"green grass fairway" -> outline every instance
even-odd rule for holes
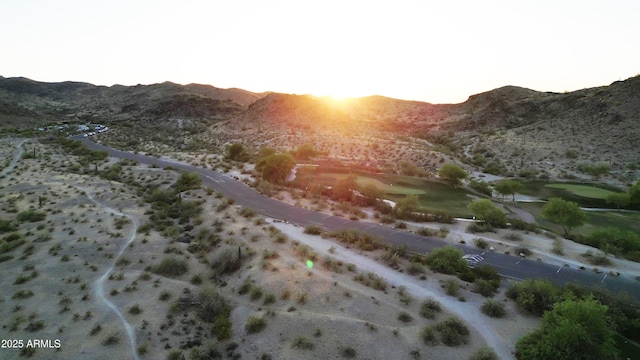
[[[385,193],[385,198],[393,201],[397,201],[408,195],[417,195],[421,206],[432,211],[442,211],[456,216],[471,217],[471,214],[467,207],[471,200],[469,196],[470,192],[462,188],[453,188],[445,183],[407,176],[391,174],[379,174],[356,171],[351,172],[356,176],[356,182],[361,186],[371,184]],[[332,185],[338,181],[346,178],[350,173],[334,169],[325,169],[319,168],[308,175],[313,176],[314,181]]]
[[[391,183],[386,183],[380,180],[370,177],[361,175],[357,175],[356,181],[359,186],[365,186],[370,184],[374,186],[384,192],[389,194],[408,195],[412,194],[416,195],[425,194],[424,190],[409,187],[401,185],[395,185]],[[319,176],[338,180],[342,180],[348,177],[348,175],[340,173],[323,173]]]
[[[591,186],[573,184],[559,183],[554,183],[545,185],[546,187],[558,189],[563,189],[568,191],[578,196],[588,198],[605,200],[609,196],[615,192]]]

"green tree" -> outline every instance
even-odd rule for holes
[[[230,145],[227,149],[227,158],[228,158],[235,161],[247,161],[248,159],[248,155],[245,150],[243,144],[239,143],[235,143]]]
[[[640,180],[630,188],[628,192],[630,197],[630,200],[632,204],[640,204]]]
[[[313,145],[309,143],[301,144],[295,152],[295,157],[298,159],[302,160],[306,160],[310,158],[315,156],[318,152],[315,149]]]
[[[198,188],[201,185],[202,181],[197,173],[193,173],[186,171],[182,171],[180,176],[173,185],[174,189],[175,188],[179,198],[181,198],[181,194],[182,192]]]
[[[515,200],[515,194],[519,192],[523,189],[523,184],[516,180],[505,180],[498,182],[495,186],[495,190],[503,196],[503,201],[505,195],[511,195],[514,202]]]
[[[353,197],[353,192],[357,187],[356,179],[358,178],[353,174],[349,174],[345,179],[339,180],[333,188],[331,192],[335,200],[342,200],[351,201]]]
[[[449,163],[444,165],[440,168],[438,172],[438,176],[443,179],[452,186],[456,186],[460,184],[462,179],[464,179],[467,177],[467,173],[463,169],[458,166],[454,164]]]
[[[97,173],[98,172],[98,168],[97,167],[99,162],[108,158],[108,154],[107,151],[101,150],[97,150],[93,151],[90,151],[88,155],[89,161],[93,163],[95,167],[95,172]]]
[[[434,271],[446,274],[454,274],[465,271],[467,268],[466,260],[462,259],[463,252],[459,249],[452,246],[445,246],[434,250],[427,255],[425,260],[428,266]]]
[[[256,165],[256,170],[260,171],[263,178],[273,184],[279,184],[283,183],[289,175],[295,164],[293,157],[289,154],[281,153],[277,153],[269,156],[258,161]]]
[[[628,206],[631,202],[631,197],[629,193],[613,193],[606,198],[606,202],[615,205],[619,211],[623,208]]]
[[[618,351],[615,346],[614,333],[609,327],[608,307],[591,298],[581,300],[569,299],[555,304],[552,310],[544,314],[541,328],[522,338],[516,343],[516,358],[523,360],[539,360],[553,359],[557,360],[582,359],[587,360],[594,359],[617,359]]]
[[[568,236],[570,230],[575,227],[580,226],[587,220],[587,216],[577,203],[558,198],[550,198],[548,203],[542,207],[542,215],[550,221],[559,225],[562,227],[564,236]]]
[[[410,214],[418,211],[420,207],[419,202],[417,195],[407,195],[406,197],[397,201],[394,210],[396,217],[401,219],[409,217]]]
[[[506,217],[504,213],[493,204],[490,200],[486,199],[482,199],[472,202],[469,206],[470,211],[471,211],[477,220],[481,220],[493,226],[504,227],[506,224]]]

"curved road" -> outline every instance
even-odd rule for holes
[[[90,149],[107,151],[110,156],[162,167],[170,166],[179,169],[197,173],[201,176],[203,183],[228,197],[234,198],[237,204],[247,207],[272,218],[285,219],[290,222],[304,226],[314,224],[329,230],[352,228],[364,231],[380,237],[387,243],[393,245],[407,245],[410,251],[423,254],[448,244],[441,240],[392,229],[374,223],[353,221],[336,216],[323,214],[290,205],[262,195],[241,182],[235,180],[225,174],[190,165],[166,161],[146,156],[113,149],[93,142],[80,136],[75,136],[71,138],[83,141]],[[615,292],[623,292],[633,297],[636,301],[640,301],[640,281],[632,279],[636,274],[626,274],[618,277],[602,273],[596,273],[590,270],[582,270],[554,265],[494,252],[485,252],[483,262],[496,268],[502,276],[518,280],[533,278],[547,278],[560,285],[568,283],[572,283],[606,289]],[[466,254],[479,254],[478,249],[462,245],[456,245]]]

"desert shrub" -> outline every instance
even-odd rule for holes
[[[503,318],[506,314],[506,309],[505,304],[501,302],[493,299],[488,299],[481,305],[480,310],[488,316],[496,318]]]
[[[419,312],[422,317],[429,319],[434,319],[436,314],[437,313],[441,312],[442,308],[439,302],[432,298],[427,298],[421,303]]]
[[[462,259],[462,251],[452,246],[445,246],[434,250],[426,256],[425,261],[426,263],[433,271],[446,274],[453,274],[464,271],[467,267],[467,265],[464,259]]]
[[[346,347],[341,349],[341,355],[346,358],[355,358],[357,354],[356,350],[354,348],[350,347]]]
[[[232,273],[236,271],[241,267],[242,261],[242,255],[240,250],[236,250],[231,248],[226,248],[219,251],[211,261],[213,270],[217,274],[228,274]]]
[[[33,210],[25,210],[27,211],[20,212],[17,217],[17,220],[21,222],[36,222],[44,220],[46,218],[46,214],[42,212],[40,212]]]
[[[261,287],[257,286],[253,286],[250,291],[250,299],[253,300],[257,300],[262,297],[263,293]]]
[[[498,356],[496,354],[492,349],[487,347],[483,347],[472,354],[469,360],[499,360]]]
[[[140,304],[136,304],[132,306],[128,311],[130,314],[137,315],[143,312],[142,311],[142,310],[139,305]]]
[[[245,330],[246,330],[248,334],[251,334],[259,332],[263,330],[266,326],[266,321],[263,316],[252,316],[247,319],[247,322],[245,326]]]
[[[222,311],[216,318],[211,328],[211,331],[218,341],[221,341],[226,339],[230,339],[232,335],[232,322],[230,318],[230,314],[229,311]]]
[[[456,346],[466,344],[468,340],[469,330],[465,324],[460,320],[451,316],[450,318],[436,324],[435,328],[440,334],[440,338],[443,344],[450,346]]]
[[[436,236],[437,234],[437,230],[431,229],[426,227],[422,227],[418,229],[417,228],[416,233],[422,236],[431,237]]]
[[[523,255],[525,256],[529,256],[533,253],[532,252],[530,249],[521,246],[514,249],[514,253],[521,256]]]
[[[215,322],[218,317],[222,314],[229,313],[231,309],[226,300],[213,288],[207,288],[200,291],[198,295],[198,302],[200,305],[197,310],[198,317],[206,322],[211,323]]]
[[[424,274],[425,270],[423,266],[420,262],[414,261],[410,261],[408,266],[407,268],[407,272],[411,275]]]
[[[516,233],[510,233],[505,235],[502,237],[506,240],[513,241],[521,241],[523,240],[521,235]]]
[[[425,345],[437,345],[438,341],[435,329],[431,326],[426,326],[420,331],[419,335]]]
[[[25,299],[30,297],[34,295],[34,294],[31,290],[27,290],[23,289],[18,291],[12,295],[12,299]]]
[[[412,316],[407,312],[405,311],[401,311],[398,315],[398,320],[404,322],[409,322],[413,320]]]
[[[467,226],[466,231],[473,234],[475,233],[496,232],[495,228],[490,224],[486,223],[472,223]]]
[[[118,341],[120,340],[116,332],[108,336],[103,340],[102,344],[106,346],[113,345],[114,345],[120,342]]]
[[[562,239],[558,238],[557,238],[553,240],[553,245],[552,252],[555,254],[560,255],[564,255],[564,251]]]
[[[540,233],[540,230],[536,224],[534,223],[529,223],[521,219],[517,218],[509,218],[508,220],[510,224],[510,228],[516,230],[528,231],[536,233]]]
[[[368,233],[360,231],[356,229],[344,229],[329,233],[328,236],[338,239],[341,242],[349,245],[353,245],[357,248],[361,250],[368,251],[372,251],[383,247],[380,238],[374,236]]]
[[[315,345],[312,341],[307,338],[303,336],[298,336],[293,340],[291,348],[294,348],[306,350],[313,350]]]
[[[481,249],[486,249],[488,248],[488,244],[487,241],[481,238],[474,238],[473,243],[474,241],[475,246]]]
[[[470,180],[469,186],[473,189],[479,192],[484,195],[491,196],[493,191],[489,184],[483,181],[478,181],[474,179]]]
[[[158,264],[152,266],[151,271],[156,274],[168,277],[176,278],[188,272],[188,265],[186,261],[178,259],[174,257],[166,257]]]
[[[314,225],[309,225],[305,227],[304,232],[304,233],[314,235],[318,235],[322,234],[322,229],[320,226]]]
[[[529,279],[518,283],[514,283],[507,289],[506,296],[515,301],[519,307],[535,315],[540,316],[546,311],[550,310],[556,302],[560,300],[560,291],[550,280],[533,279]]]
[[[17,228],[11,221],[3,220],[0,219],[0,233],[4,233],[16,231],[18,229]]]
[[[482,279],[477,279],[474,283],[474,288],[473,286],[474,291],[480,294],[485,297],[490,297],[494,295],[495,289],[494,285],[488,280]]]
[[[445,290],[445,293],[450,296],[456,296],[458,295],[460,286],[457,280],[453,279],[448,279],[443,282],[442,286]]]

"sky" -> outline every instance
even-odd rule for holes
[[[164,82],[209,84],[221,88],[235,87],[257,92],[269,91],[339,97],[377,95],[436,103],[460,103],[472,95],[510,84],[540,91],[563,92],[604,85],[640,74],[640,0],[484,0],[458,1],[400,0],[387,1],[333,0],[123,0],[0,0],[0,75],[6,77],[21,76],[45,82],[78,81],[101,85],[131,85]]]

